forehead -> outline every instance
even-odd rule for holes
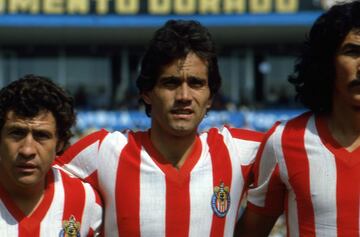
[[[52,113],[48,111],[41,111],[36,115],[32,117],[26,117],[17,115],[13,110],[6,112],[6,117],[4,127],[26,127],[30,129],[36,129],[36,128],[49,130],[54,131],[56,130],[56,121]]]
[[[162,69],[162,73],[161,73],[163,76],[170,75],[188,74],[191,75],[203,77],[207,77],[208,70],[208,66],[207,62],[192,52],[188,53],[185,58],[176,59],[169,64],[164,66]]]

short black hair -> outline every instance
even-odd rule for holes
[[[74,109],[74,103],[73,98],[64,91],[64,90],[49,79],[45,77],[34,75],[25,75],[24,77],[12,82],[0,90],[0,129],[2,129],[5,123],[6,115],[9,111],[13,111],[16,115],[28,118],[33,117],[43,110],[51,112],[56,120],[56,130],[59,141],[63,141],[64,145],[62,150],[58,151],[60,155],[70,143],[69,140],[73,135],[71,129],[71,127],[75,125],[76,117]]]
[[[353,30],[360,29],[360,1],[346,2],[332,6],[329,10],[322,14],[314,23],[307,38],[304,43],[301,54],[294,68],[294,74],[289,76],[289,82],[294,85],[297,93],[296,98],[306,107],[316,113],[323,113],[327,114],[331,112],[332,106],[332,95],[334,86],[335,72],[334,59],[337,51],[348,34]]]
[[[202,25],[198,22],[193,20],[169,20],[159,29],[155,33],[142,59],[140,73],[137,79],[137,86],[140,94],[152,90],[156,84],[158,78],[163,67],[177,59],[185,58],[188,53],[192,52],[208,63],[208,79],[211,98],[219,90],[221,83],[221,78],[218,66],[215,44],[207,28]],[[147,104],[141,99],[140,100],[146,105],[146,114],[150,117],[151,105]]]

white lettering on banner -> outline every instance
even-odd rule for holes
[[[169,14],[171,10],[171,0],[149,0],[148,3],[148,10],[150,14],[161,14],[166,15],[164,14]]]
[[[139,11],[140,6],[139,5],[139,0],[116,0],[115,5],[115,9],[118,14],[137,14]]]
[[[101,15],[103,14],[107,14],[109,11],[109,0],[95,0],[96,2],[96,13]]]
[[[243,13],[256,14],[283,13],[295,13],[299,11],[300,0],[0,0],[0,14],[8,13],[13,14],[21,13],[34,14],[89,14],[105,15],[106,14],[131,15],[141,14],[158,15],[164,15],[168,14],[183,15],[199,14],[204,15],[209,14],[213,15],[220,14],[245,14]]]
[[[196,11],[196,1],[194,0],[174,0],[174,13],[177,14],[194,14]]]

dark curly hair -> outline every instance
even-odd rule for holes
[[[332,104],[332,97],[335,75],[334,59],[337,51],[347,35],[351,31],[360,28],[360,1],[346,2],[335,5],[317,19],[312,27],[308,36],[304,43],[301,54],[294,68],[294,74],[289,76],[289,82],[294,85],[297,93],[296,97],[302,104],[313,112],[327,114],[331,112]]]
[[[142,59],[140,72],[136,83],[139,90],[140,94],[152,90],[155,85],[162,68],[177,59],[185,58],[189,52],[194,52],[199,57],[208,63],[208,78],[211,98],[219,90],[221,83],[221,79],[219,71],[215,46],[210,33],[207,29],[198,22],[191,20],[187,21],[183,20],[169,20],[159,29],[155,33]],[[146,114],[150,117],[151,105],[147,104],[141,99],[139,100],[146,105]]]
[[[27,75],[11,83],[0,90],[0,129],[2,129],[5,123],[6,115],[9,111],[14,111],[15,114],[19,116],[28,117],[27,118],[36,116],[41,110],[46,110],[52,113],[56,121],[56,128],[58,139],[64,143],[64,148],[57,153],[61,154],[70,143],[69,140],[72,136],[71,127],[75,125],[76,117],[74,110],[74,105],[73,98],[70,96],[61,88],[49,79],[44,77],[33,75]]]

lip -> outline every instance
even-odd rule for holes
[[[183,119],[188,119],[192,117],[194,113],[195,112],[191,109],[180,108],[176,108],[171,110],[171,114],[176,118]]]
[[[25,173],[34,172],[37,168],[38,167],[34,164],[28,163],[24,164],[18,164],[16,165],[16,169],[18,172]]]

